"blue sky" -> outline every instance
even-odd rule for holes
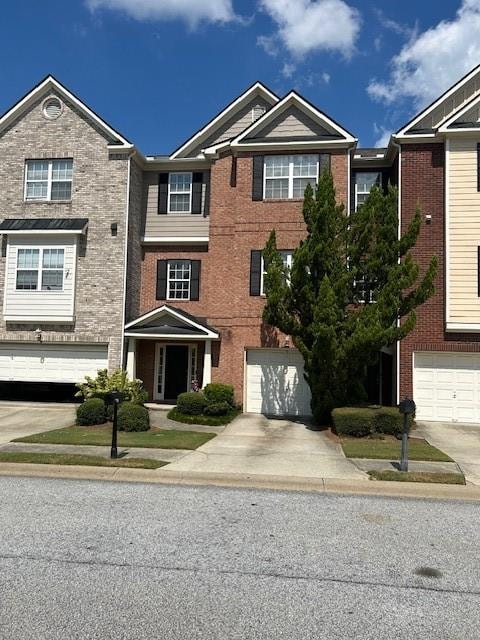
[[[428,102],[480,62],[480,0],[432,0],[393,2],[374,0],[67,0],[27,0],[5,3],[0,20],[0,67],[2,71],[1,112],[5,110],[50,72],[147,154],[169,153],[258,78],[281,96],[293,87],[361,139],[362,147],[380,143]]]

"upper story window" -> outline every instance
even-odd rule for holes
[[[168,213],[191,213],[192,209],[192,172],[170,172],[169,177],[168,202]]]
[[[191,260],[170,260],[167,264],[167,300],[190,300],[191,269]]]
[[[279,252],[284,265],[290,272],[291,266],[292,268],[293,251],[289,250],[284,250]],[[266,271],[265,262],[262,254],[261,265],[261,271],[260,294],[265,296],[264,283],[264,278]]]
[[[16,290],[43,291],[59,291],[63,290],[64,271],[64,248],[19,248],[17,252],[16,279]]]
[[[29,160],[26,162],[25,181],[25,200],[30,201],[60,201],[71,200],[72,188],[73,160],[68,159],[64,160]]]
[[[381,184],[381,172],[359,172],[355,174],[355,212],[359,206],[365,202],[373,186]]]
[[[307,155],[275,156],[266,156],[264,162],[264,199],[284,199],[303,198],[306,186],[310,183],[313,188],[316,184],[318,179],[318,155],[314,154]]]

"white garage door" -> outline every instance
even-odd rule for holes
[[[480,354],[454,353],[415,353],[413,378],[414,398],[417,405],[417,420],[446,421],[451,421],[463,423],[480,423]]]
[[[39,344],[10,344],[2,343],[0,347],[0,381],[7,381],[76,383],[83,381],[85,375],[95,376],[98,370],[107,368],[107,345],[77,345],[51,344],[47,345]]]
[[[310,400],[311,396],[309,388],[303,377],[303,359],[298,351],[291,349],[249,349],[247,353],[246,398],[246,412],[276,415],[311,415]]]

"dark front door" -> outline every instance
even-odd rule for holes
[[[181,345],[166,345],[166,352],[165,375],[165,400],[175,400],[179,394],[189,390],[188,370],[189,362],[189,347]]]

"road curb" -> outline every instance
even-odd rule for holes
[[[470,485],[464,486],[401,482],[397,483],[366,480],[347,480],[331,478],[290,477],[266,475],[229,474],[198,472],[180,472],[163,469],[154,470],[121,468],[9,463],[0,463],[0,477],[33,477],[145,483],[155,484],[201,486],[218,486],[234,488],[252,488],[339,494],[352,494],[391,497],[405,497],[419,499],[431,499],[480,501],[480,487]]]

